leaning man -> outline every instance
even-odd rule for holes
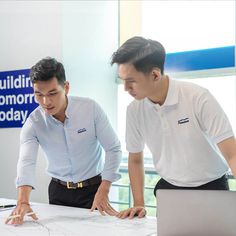
[[[121,176],[117,173],[121,159],[121,154],[120,143],[104,112],[96,102],[88,98],[76,97],[68,96],[69,88],[69,83],[66,79],[64,66],[53,58],[44,58],[31,68],[30,77],[33,87],[35,97],[39,105],[30,115],[22,128],[20,138],[20,154],[18,162],[16,183],[18,191],[17,207],[12,211],[11,216],[20,215],[19,217],[11,217],[5,222],[14,225],[21,224],[25,215],[33,211],[29,203],[31,190],[35,187],[35,170],[38,148],[40,144],[46,156],[48,163],[48,173],[52,178],[48,188],[49,196],[49,203],[58,205],[69,206],[84,208],[98,209],[101,214],[114,215],[118,213],[113,209],[109,203],[108,194],[112,182],[118,180]],[[103,149],[105,153],[105,161],[103,164]],[[37,216],[33,213],[32,218],[37,220]]]

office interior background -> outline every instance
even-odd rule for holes
[[[124,90],[122,85],[117,79],[116,66],[110,67],[111,54],[126,40],[136,35],[160,41],[167,50],[167,62],[166,73],[175,79],[193,82],[209,89],[221,105],[228,116],[235,133],[236,131],[236,88],[235,65],[235,0],[225,0],[196,1],[160,0],[153,1],[117,0],[93,1],[0,1],[0,72],[5,71],[28,69],[40,59],[47,56],[54,57],[63,63],[65,67],[67,79],[70,83],[70,95],[75,95],[93,98],[103,107],[119,137],[122,145],[123,157],[120,169],[122,177],[119,181],[113,184],[110,199],[116,208],[120,210],[132,205],[131,191],[127,171],[127,154],[125,146],[125,113],[127,105],[133,100]],[[20,128],[0,128],[0,135],[0,174],[0,197],[16,199],[17,195],[15,187],[16,168],[18,157]],[[156,200],[153,194],[153,188],[159,177],[153,167],[150,151],[145,147],[145,198],[149,215],[155,215]],[[31,196],[31,201],[48,202],[47,189],[50,178],[46,172],[47,165],[43,151],[39,150],[38,161],[36,172],[37,186]],[[231,190],[236,190],[236,182],[232,177],[229,181]],[[178,58],[184,66],[180,67],[174,63]]]

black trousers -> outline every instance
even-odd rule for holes
[[[194,190],[229,190],[228,182],[227,179],[226,175],[224,175],[220,178],[215,180],[200,186],[196,187],[182,187],[173,185],[166,181],[162,178],[158,181],[154,189],[154,194],[156,197],[156,190],[159,189],[182,189],[189,190],[187,189]]]
[[[50,204],[68,206],[75,207],[91,209],[93,201],[98,188],[101,184],[97,184],[75,189],[67,189],[67,187],[60,184],[52,180],[51,181],[48,187],[49,203]]]

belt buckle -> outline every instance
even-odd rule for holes
[[[78,188],[83,188],[83,183],[82,182],[78,182],[77,185]]]
[[[78,187],[74,186],[72,186],[69,184],[73,182],[67,182],[67,189],[76,189]]]

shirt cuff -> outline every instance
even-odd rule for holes
[[[229,132],[226,132],[223,134],[219,136],[214,138],[214,142],[217,144],[229,138],[234,136],[233,132],[231,131],[227,131]]]
[[[117,173],[111,174],[106,173],[102,173],[102,180],[106,180],[112,182],[118,181],[121,177],[121,174]]]
[[[24,178],[17,177],[15,181],[16,188],[20,187],[21,186],[30,186],[34,189],[35,189],[35,185],[34,181],[29,181],[28,179]]]

